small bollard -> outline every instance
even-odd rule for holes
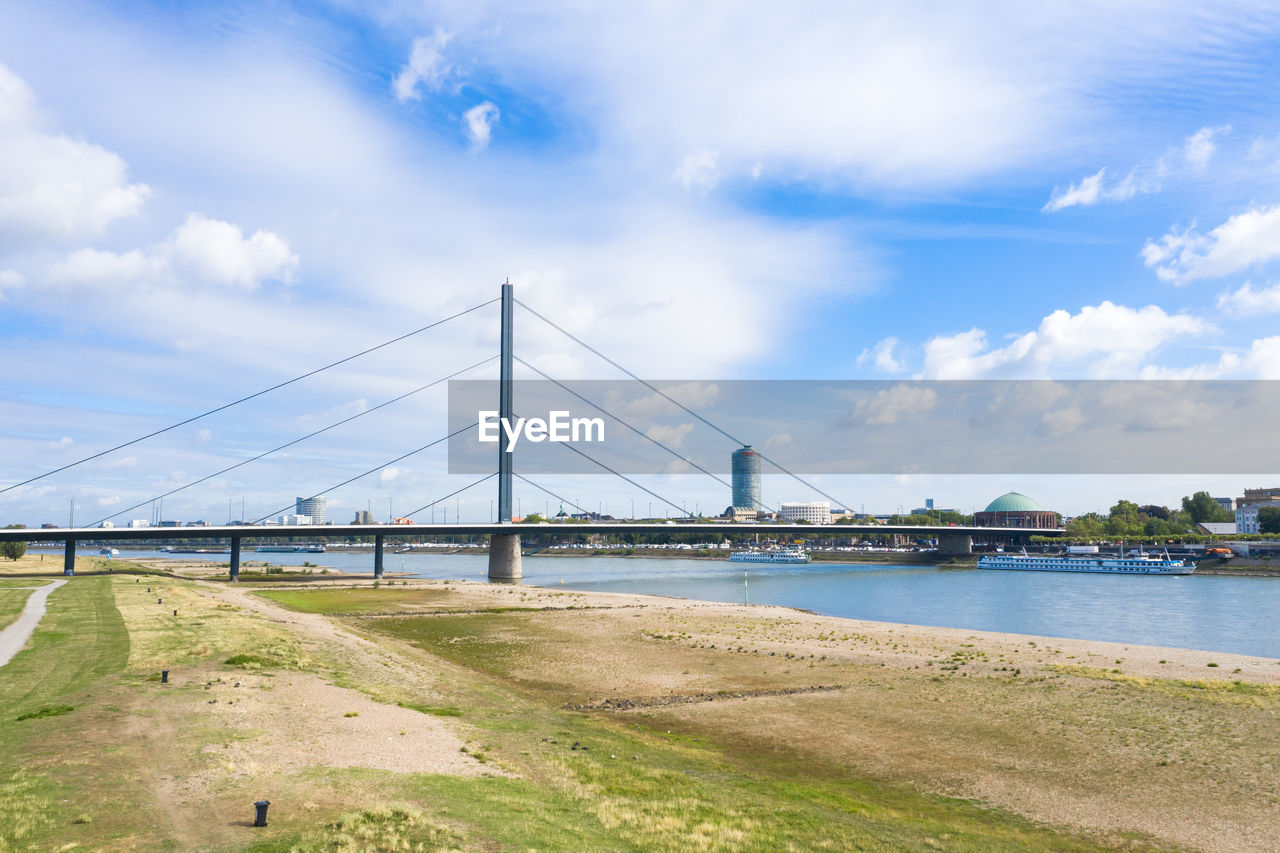
[[[254,827],[263,827],[267,826],[267,810],[270,802],[266,800],[261,800],[254,803],[256,809]]]
[[[175,617],[178,615],[178,611],[176,609],[172,612]]]
[[[162,670],[161,675],[161,684],[167,684],[168,682],[169,670]]]
[[[161,598],[158,599],[158,604],[162,604],[163,603],[163,599]]]

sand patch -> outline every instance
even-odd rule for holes
[[[496,772],[460,750],[466,745],[442,719],[406,708],[376,702],[360,692],[326,683],[319,677],[304,673],[282,673],[272,677],[248,675],[236,681],[225,678],[207,686],[203,699],[191,708],[192,714],[209,718],[198,722],[229,729],[237,739],[204,747],[202,754],[219,756],[238,773],[293,772],[309,767],[365,768],[404,773],[435,773],[470,776]]]

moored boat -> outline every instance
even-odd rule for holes
[[[783,548],[752,549],[730,553],[729,562],[764,563],[809,563],[811,559],[808,553],[796,547],[781,547]]]
[[[1002,570],[1124,574],[1169,575],[1188,575],[1194,573],[1195,567],[1181,560],[1145,555],[1130,557],[1056,555],[1025,555],[993,554],[980,557],[977,565],[979,569]]]

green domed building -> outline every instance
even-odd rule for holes
[[[975,526],[994,527],[1050,528],[1059,526],[1059,517],[1056,512],[1044,509],[1034,500],[1027,496],[1017,492],[1009,492],[997,498],[988,505],[984,511],[975,513],[974,520]]]

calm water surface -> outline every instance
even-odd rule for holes
[[[1213,576],[1161,577],[940,569],[924,567],[822,563],[790,566],[746,566],[745,589],[743,566],[725,561],[610,557],[527,557],[523,562],[525,584],[611,592],[640,593],[724,602],[749,602],[796,607],[831,616],[912,624],[1232,652],[1280,659],[1280,579]],[[486,580],[486,555],[386,554],[386,571],[420,578]],[[256,554],[248,550],[245,561],[263,559],[279,565],[300,565],[307,560],[340,571],[372,571],[372,555],[330,551],[323,554]],[[121,558],[158,555],[147,551],[122,551]]]

